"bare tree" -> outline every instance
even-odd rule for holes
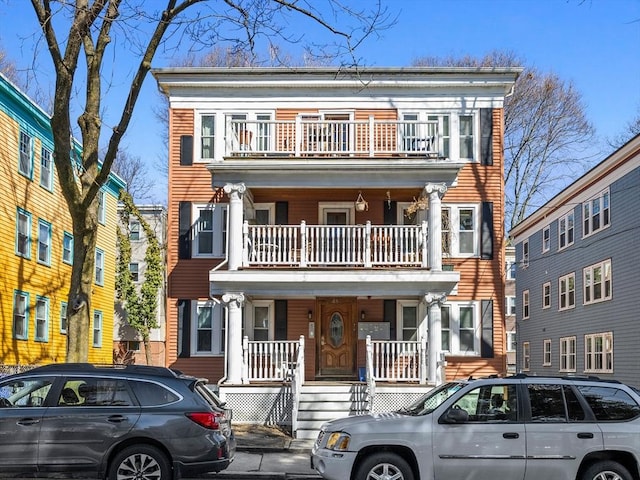
[[[608,145],[614,150],[619,148],[632,138],[640,134],[640,105],[639,103],[636,114],[632,119],[627,122],[623,128],[622,132],[614,137],[607,140]]]
[[[98,191],[108,179],[123,137],[128,127],[144,81],[159,48],[178,48],[182,40],[196,40],[210,46],[225,42],[255,53],[261,42],[272,38],[296,40],[286,36],[286,27],[293,17],[318,25],[331,34],[336,41],[333,45],[333,55],[345,54],[354,63],[353,49],[365,38],[383,27],[388,18],[380,0],[375,1],[365,10],[354,10],[338,0],[262,0],[258,1],[238,0],[166,0],[161,11],[158,2],[146,2],[142,0],[31,0],[52,61],[56,79],[51,125],[54,143],[54,159],[63,195],[68,205],[73,227],[74,243],[74,261],[68,298],[68,362],[87,361],[95,246],[97,234]],[[108,102],[110,112],[121,112],[112,125],[105,116],[106,100],[117,75],[112,73],[118,47],[128,47],[129,51],[119,53],[136,57],[140,62],[129,79],[117,77],[117,83],[128,82],[128,94],[120,111],[115,101]],[[79,152],[73,139],[76,129],[71,117],[76,108],[80,112],[77,118],[77,132],[83,149]],[[107,139],[104,155],[100,155],[100,143],[103,136]],[[356,28],[340,26],[351,22]],[[327,51],[318,48],[323,55]]]
[[[138,156],[133,156],[125,148],[120,148],[112,165],[112,171],[126,182],[126,191],[137,204],[143,201],[152,200],[151,195],[153,184],[150,177],[147,164]]]
[[[5,77],[13,83],[18,85],[20,83],[19,80],[15,64],[8,56],[5,50],[0,46],[0,72],[5,75]]]
[[[544,73],[532,67],[524,69],[516,81],[513,93],[505,98],[504,110],[505,198],[505,232],[523,219],[535,204],[542,203],[550,196],[558,191],[583,172],[586,163],[591,159],[594,134],[594,128],[587,119],[581,96],[571,82],[564,81],[552,73]],[[518,66],[523,63],[514,53],[497,51],[480,58],[468,56],[461,58],[450,57],[446,58],[426,57],[414,61],[415,65],[495,67]]]

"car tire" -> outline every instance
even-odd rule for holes
[[[631,475],[625,467],[614,461],[600,461],[592,465],[586,470],[582,476],[582,480],[633,480]]]
[[[364,459],[359,466],[356,475],[355,480],[377,480],[381,478],[394,478],[394,480],[413,480],[414,476],[410,466],[400,455],[390,452],[384,452],[371,455]]]
[[[110,464],[108,480],[171,480],[173,476],[171,467],[166,455],[162,453],[159,449],[149,445],[134,445],[124,449],[115,456]]]

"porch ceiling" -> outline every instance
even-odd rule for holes
[[[427,182],[444,183],[448,186],[456,186],[458,173],[465,163],[455,163],[440,159],[431,159],[417,156],[400,158],[372,158],[368,159],[343,157],[303,158],[228,157],[222,162],[211,163],[207,167],[211,173],[213,187],[221,187],[228,183],[243,183],[249,188],[294,188],[298,187],[319,188],[353,188],[355,184],[360,187],[375,188],[422,188]]]
[[[385,268],[356,271],[352,270],[292,270],[274,269],[229,271],[211,270],[209,275],[211,295],[221,295],[228,292],[242,292],[248,295],[263,296],[311,297],[320,296],[390,296],[403,298],[421,296],[429,292],[456,293],[458,283],[460,279],[460,273],[455,271],[434,272],[422,269],[407,269]]]

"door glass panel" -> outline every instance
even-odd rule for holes
[[[334,313],[331,319],[330,324],[330,330],[329,339],[331,344],[334,348],[339,346],[342,344],[344,335],[344,322],[342,316],[338,313]]]
[[[326,214],[326,225],[347,225],[347,213],[343,212],[328,211]]]

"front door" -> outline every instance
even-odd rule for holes
[[[319,300],[320,315],[319,330],[317,335],[318,349],[320,362],[318,375],[322,377],[337,377],[354,378],[356,374],[357,324],[356,305],[355,298],[335,298]]]

